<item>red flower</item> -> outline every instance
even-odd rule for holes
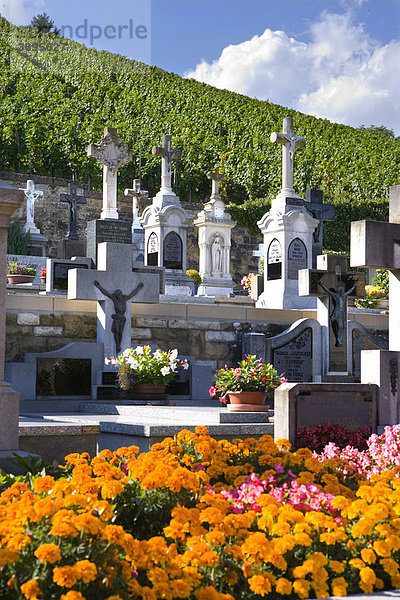
[[[213,386],[211,386],[209,390],[209,394],[212,398],[213,397],[216,395],[217,391],[215,387]]]

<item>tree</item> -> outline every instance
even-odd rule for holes
[[[363,125],[358,128],[361,130],[367,131],[380,136],[384,138],[395,139],[395,134],[393,129],[390,129],[382,125],[379,126],[373,125],[366,127]]]
[[[59,36],[60,30],[55,27],[54,22],[46,13],[36,15],[31,22],[31,27],[35,28],[40,34],[45,33],[53,33]]]

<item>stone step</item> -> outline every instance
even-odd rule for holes
[[[139,422],[166,423],[181,424],[181,426],[198,425],[241,424],[250,424],[257,423],[265,425],[269,423],[269,419],[273,414],[272,410],[264,412],[230,412],[226,407],[182,406],[163,405],[152,401],[152,405],[145,404],[139,405],[139,402],[126,401],[124,402],[84,402],[80,404],[80,410],[84,413],[91,414],[122,415]]]

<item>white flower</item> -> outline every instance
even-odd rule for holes
[[[132,348],[128,348],[123,351],[122,356],[127,357],[130,355],[131,349]]]
[[[171,351],[170,356],[170,360],[175,360],[177,358],[178,354],[178,350],[176,349],[175,349]]]
[[[170,368],[166,366],[165,366],[161,368],[161,372],[163,376],[168,375],[170,372]]]
[[[134,349],[134,353],[138,355],[142,355],[144,354],[144,350],[143,346],[138,346]]]
[[[139,363],[135,357],[130,356],[127,360],[126,362],[131,366],[131,368],[135,369],[137,368]]]
[[[188,370],[189,366],[189,364],[186,360],[183,365],[182,364],[182,368],[185,370]]]
[[[106,357],[104,361],[106,365],[109,365],[111,362],[111,360],[107,358]]]

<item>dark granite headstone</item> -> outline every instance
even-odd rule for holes
[[[88,265],[81,264],[77,263],[66,264],[65,262],[57,262],[55,259],[52,264],[53,272],[53,289],[58,290],[68,290],[68,270],[73,269],[79,268],[88,269]]]
[[[174,232],[170,232],[164,239],[163,266],[170,269],[182,269],[182,241],[179,235]]]
[[[38,358],[37,363],[36,396],[90,396],[91,392],[91,359],[56,358]]]
[[[297,338],[278,348],[273,349],[272,354],[272,363],[279,374],[284,373],[289,382],[308,382],[312,381],[313,364],[312,339],[313,333],[310,327],[303,330]]]
[[[159,241],[156,233],[152,232],[149,237],[147,245],[147,266],[158,266],[159,246]]]
[[[99,243],[106,242],[130,244],[132,243],[132,238],[131,227],[128,222],[120,220],[99,220],[89,221],[87,225],[87,256],[92,259],[95,265],[97,265],[97,247]]]
[[[267,256],[267,279],[272,280],[281,279],[282,275],[282,250],[280,242],[276,239],[273,239],[269,246]]]
[[[298,270],[307,268],[307,250],[305,244],[299,238],[295,238],[290,244],[288,250],[288,279],[298,279]]]
[[[341,425],[350,430],[355,430],[367,426],[373,426],[373,417],[372,413],[373,405],[373,396],[372,392],[366,391],[360,391],[356,393],[353,391],[330,391],[326,389],[323,392],[318,390],[314,391],[306,390],[297,392],[297,402],[296,411],[297,429],[299,429],[313,425],[336,424]]]
[[[85,256],[85,244],[83,241],[70,239],[66,239],[62,241],[63,243],[63,258],[68,260],[75,256]]]

